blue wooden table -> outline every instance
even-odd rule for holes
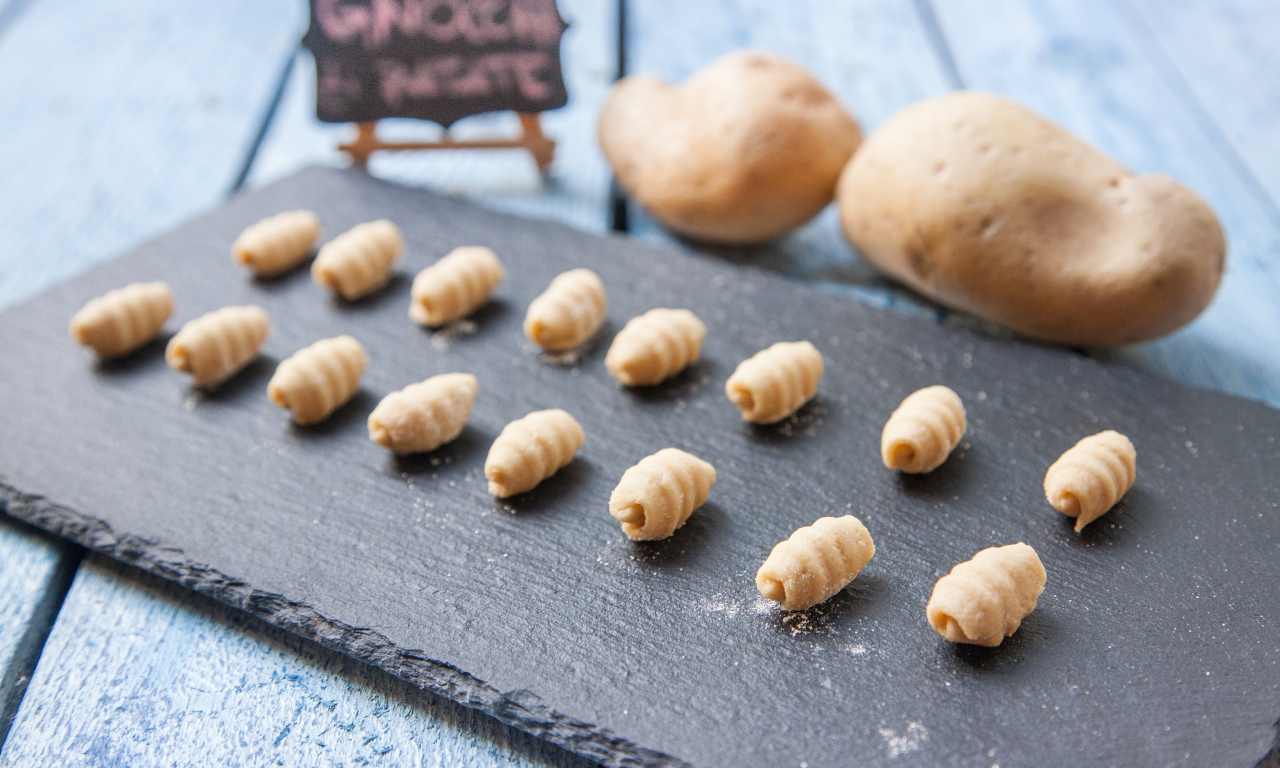
[[[554,218],[591,230],[623,228],[645,239],[670,239],[642,210],[620,216],[594,136],[594,116],[619,67],[680,78],[729,49],[757,46],[787,55],[814,70],[871,129],[914,100],[962,87],[997,91],[1029,104],[1138,170],[1168,172],[1207,196],[1225,224],[1231,244],[1227,274],[1214,306],[1192,326],[1164,340],[1109,354],[1187,383],[1280,404],[1280,49],[1280,4],[1270,0],[1042,0],[799,1],[559,0],[570,27],[563,49],[572,103],[545,120],[562,147],[552,177],[545,185],[526,156],[504,153],[445,153],[376,157],[371,170],[381,176],[444,189],[496,208]],[[0,765],[575,765],[579,761],[556,748],[199,598],[0,517]],[[299,0],[96,3],[85,0],[0,0],[0,169],[0,305],[10,304],[225,199],[227,195],[310,163],[342,163],[332,146],[350,130],[314,123],[312,63],[297,47],[307,12]],[[884,283],[845,245],[831,211],[772,247],[727,251],[726,258],[811,280],[853,299],[982,327]],[[458,136],[515,129],[510,115],[462,122]],[[387,135],[423,135],[429,126],[388,125]]]

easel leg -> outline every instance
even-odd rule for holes
[[[379,144],[376,132],[376,122],[362,122],[357,124],[357,134],[353,141],[340,145],[340,149],[347,152],[351,158],[353,166],[362,169],[367,168],[369,158]]]
[[[519,118],[522,129],[522,140],[526,149],[531,153],[541,173],[546,174],[553,162],[556,144],[554,140],[547,137],[542,131],[539,113],[519,113]]]

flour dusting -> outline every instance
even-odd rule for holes
[[[922,744],[928,741],[929,736],[927,728],[921,723],[916,721],[909,721],[903,734],[898,734],[895,730],[887,728],[880,728],[879,732],[885,742],[889,758],[895,758],[919,750]]]

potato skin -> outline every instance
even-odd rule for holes
[[[941,303],[979,315],[1037,339],[1085,347],[1115,346],[1160,337],[1190,322],[1211,302],[1225,266],[1226,240],[1217,217],[1201,198],[1165,175],[1136,175],[1063,129],[1018,104],[987,93],[959,92],[917,103],[898,113],[869,138],[843,171],[837,201],[846,237],[874,264],[898,280]]]
[[[647,76],[626,77],[614,86],[600,112],[598,140],[622,187],[669,228],[692,238],[725,243],[754,243],[774,238],[808,221],[832,200],[840,172],[862,138],[858,123],[807,70],[773,54],[742,50],[720,58],[676,87]]]

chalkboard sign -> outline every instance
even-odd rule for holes
[[[372,150],[383,149],[498,148],[513,147],[528,149],[545,169],[555,145],[541,133],[536,113],[564,106],[568,100],[560,59],[560,41],[567,26],[553,0],[311,0],[311,21],[302,43],[314,54],[316,69],[316,112],[320,121],[361,123],[356,140],[341,146],[362,166]],[[385,142],[378,140],[373,125],[381,118],[402,117],[430,120],[447,128],[459,119],[476,114],[509,110],[521,113],[522,137],[509,140],[414,142]]]

